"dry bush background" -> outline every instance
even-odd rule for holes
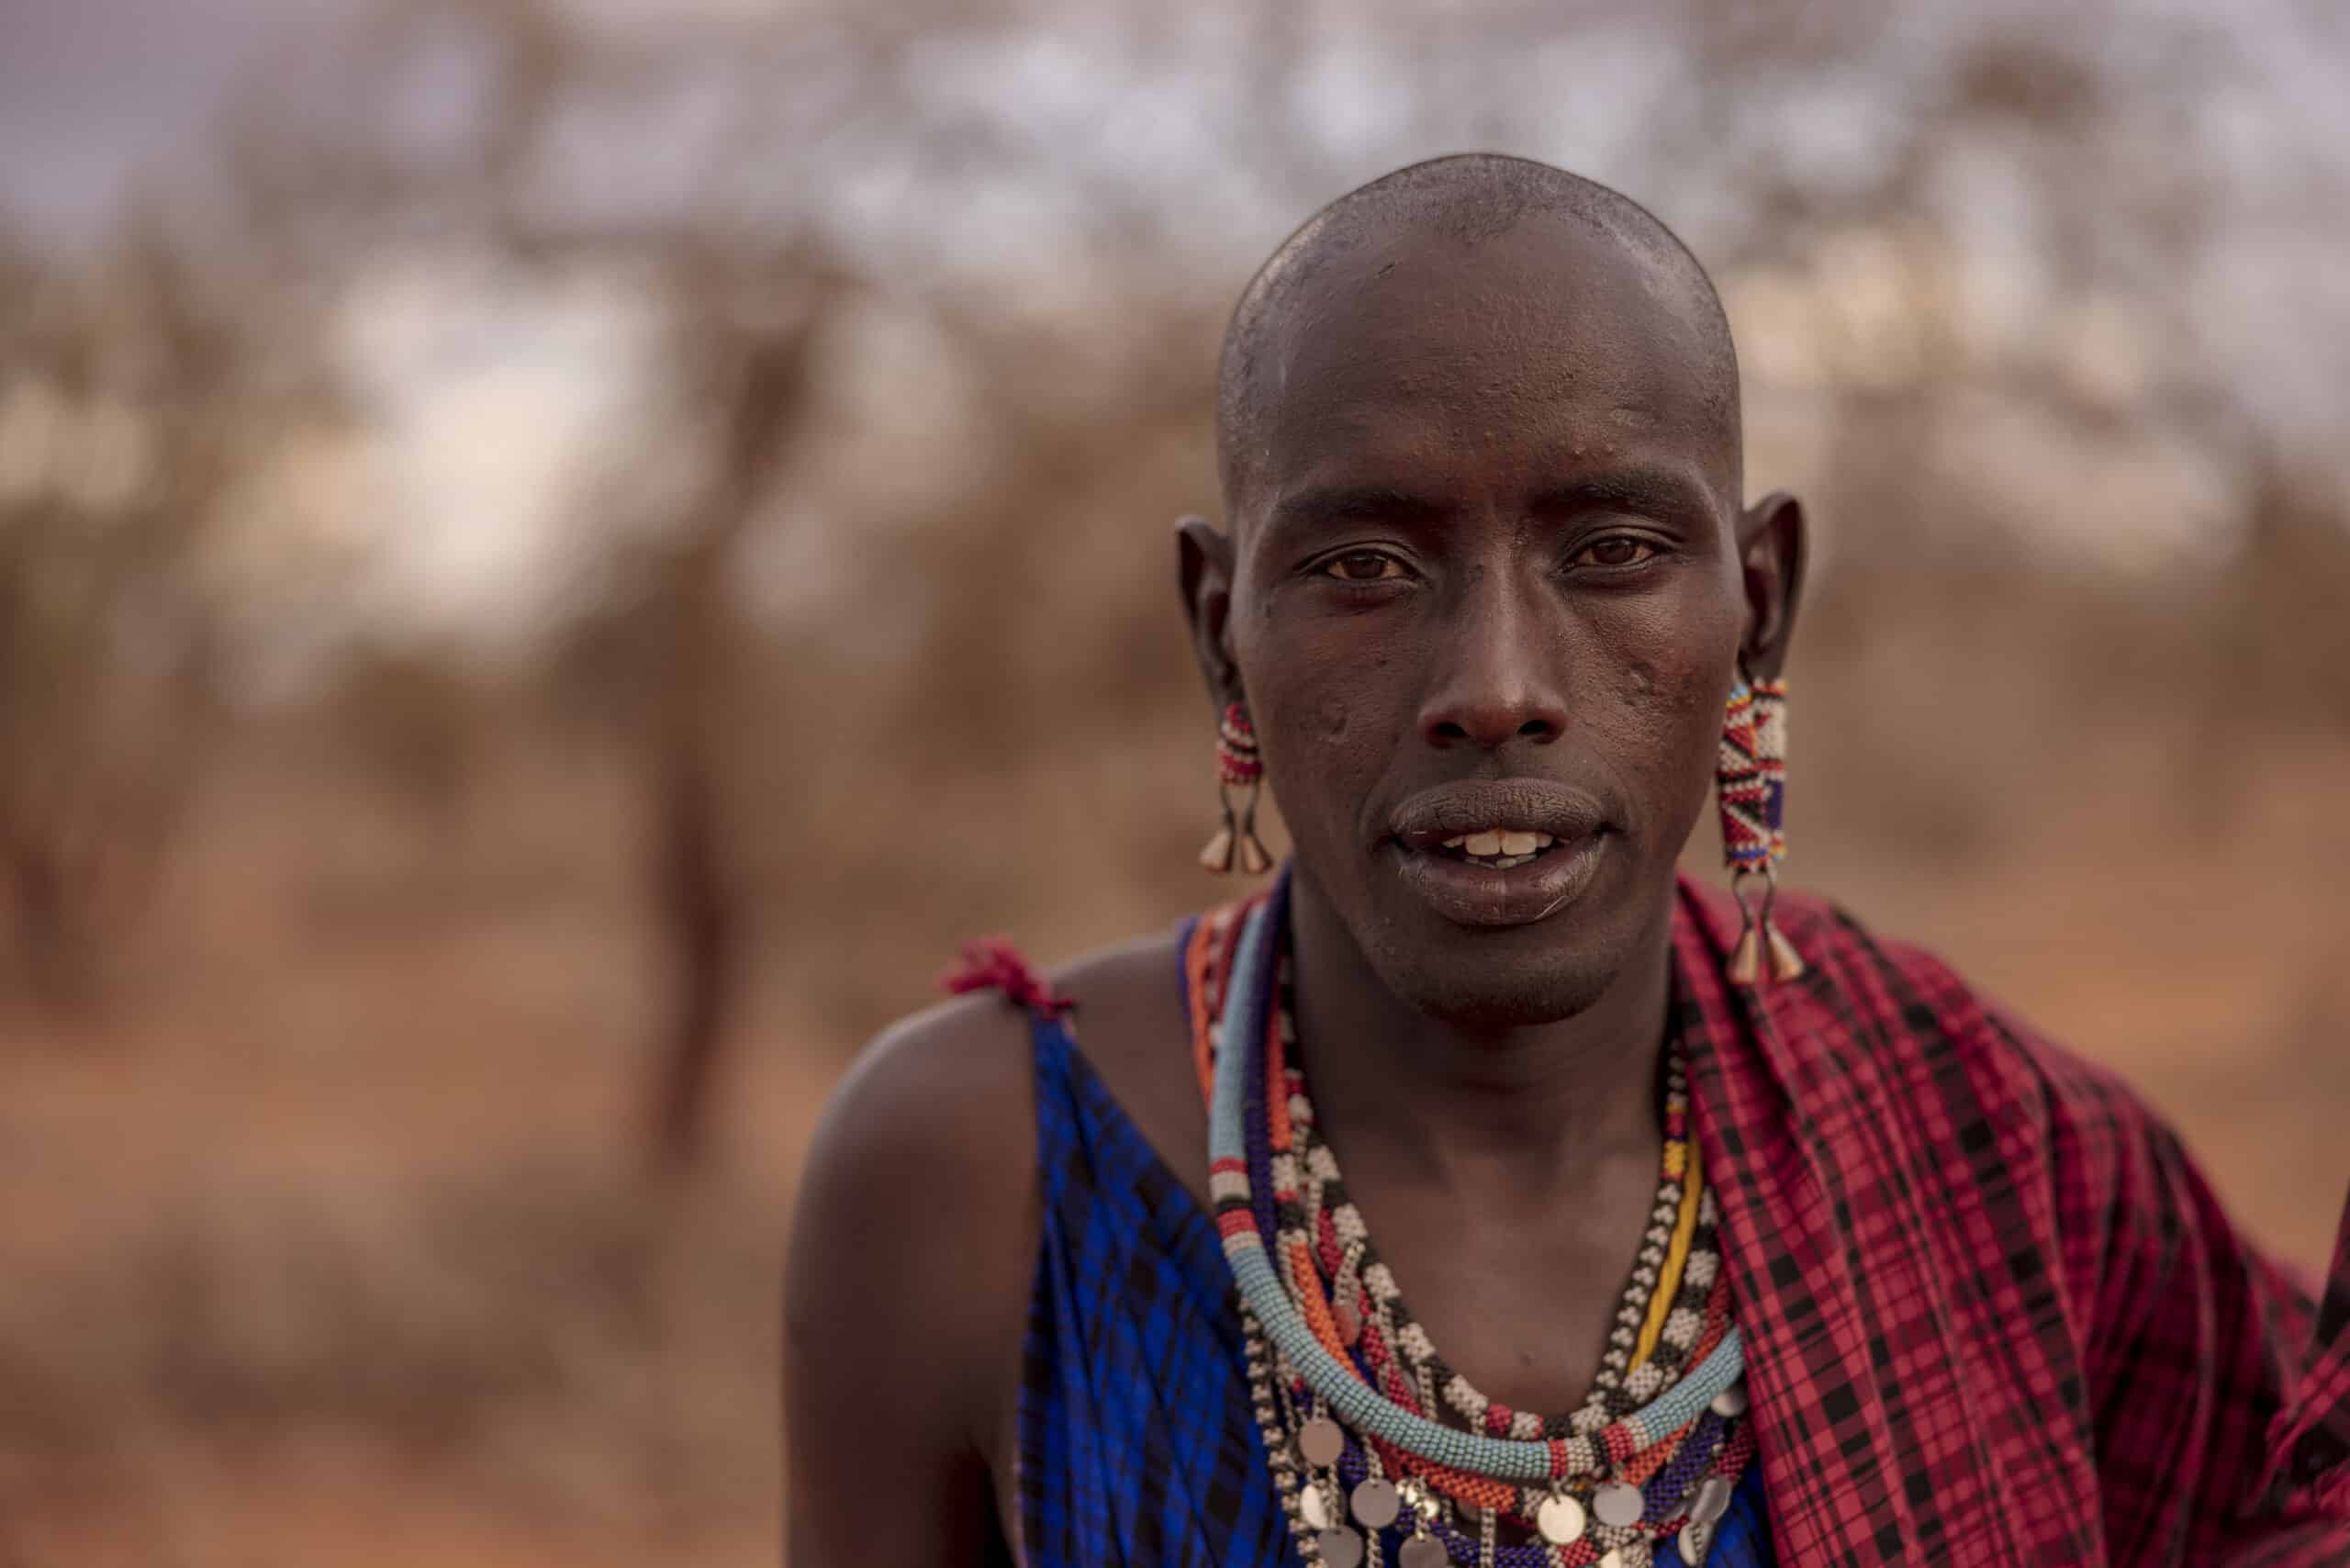
[[[1623,185],[1683,230],[1721,281],[1745,358],[1752,485],[1803,492],[1827,539],[1796,659],[1796,879],[1944,953],[2056,1035],[2123,1070],[2181,1126],[2244,1225],[2304,1265],[2320,1262],[2350,1169],[2350,987],[2338,806],[2350,784],[2350,478],[2333,445],[2350,388],[2342,21],[2323,6],[1880,8],[1857,5],[1146,6],[626,6],[506,0],[233,8],[181,1],[20,11],[4,23],[0,378],[0,1565],[772,1562],[777,1534],[773,1302],[794,1164],[824,1089],[862,1038],[922,1002],[959,938],[999,929],[1057,958],[1199,906],[1210,731],[1170,591],[1170,519],[1214,501],[1208,410],[1221,316],[1254,262],[1314,205],[1393,164],[1470,145],[1542,155]],[[228,46],[236,84],[100,200],[75,140]]]

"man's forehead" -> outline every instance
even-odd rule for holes
[[[1674,272],[1570,216],[1540,214],[1476,243],[1421,232],[1392,235],[1329,258],[1291,293],[1267,342],[1270,363],[1259,367],[1261,457],[1285,469],[1354,451],[1415,462],[1525,442],[1586,444],[1603,461],[1620,444],[1679,447],[1708,466],[1730,463],[1736,441],[1735,398],[1706,315],[1711,301],[1696,297]]]
[[[1331,202],[1281,245],[1242,294],[1225,337],[1217,383],[1217,458],[1228,509],[1237,522],[1259,508],[1273,448],[1306,431],[1327,442],[1338,421],[1382,409],[1392,420],[1416,398],[1459,431],[1516,430],[1533,409],[1572,410],[1583,430],[1621,428],[1712,450],[1705,464],[1733,504],[1739,489],[1737,371],[1727,322],[1702,267],[1663,224],[1629,197],[1565,171],[1499,153],[1442,157],[1393,172]],[[1491,406],[1506,392],[1516,397],[1516,413]]]

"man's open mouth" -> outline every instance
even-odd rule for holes
[[[1558,841],[1547,832],[1495,827],[1451,836],[1442,841],[1432,852],[1481,866],[1504,869],[1528,863],[1552,848]]]

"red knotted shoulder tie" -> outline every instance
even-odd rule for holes
[[[1009,941],[999,936],[975,940],[965,945],[960,962],[941,978],[945,990],[956,994],[1000,989],[1008,1000],[1041,1019],[1058,1018],[1074,1010],[1075,1001],[1054,991]]]

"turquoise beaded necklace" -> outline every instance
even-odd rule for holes
[[[1349,1372],[1325,1350],[1288,1297],[1268,1256],[1252,1212],[1243,1127],[1247,1042],[1254,1021],[1262,1016],[1272,978],[1277,900],[1268,900],[1250,913],[1230,976],[1220,1032],[1224,1044],[1214,1066],[1210,1126],[1211,1182],[1218,1195],[1216,1217],[1225,1258],[1245,1302],[1275,1348],[1315,1394],[1341,1421],[1436,1464],[1504,1480],[1530,1484],[1557,1476],[1562,1450],[1552,1441],[1502,1439],[1458,1430],[1395,1405]],[[1638,1450],[1663,1439],[1692,1420],[1740,1376],[1744,1364],[1739,1332],[1733,1326],[1707,1358],[1664,1393],[1617,1422]]]

